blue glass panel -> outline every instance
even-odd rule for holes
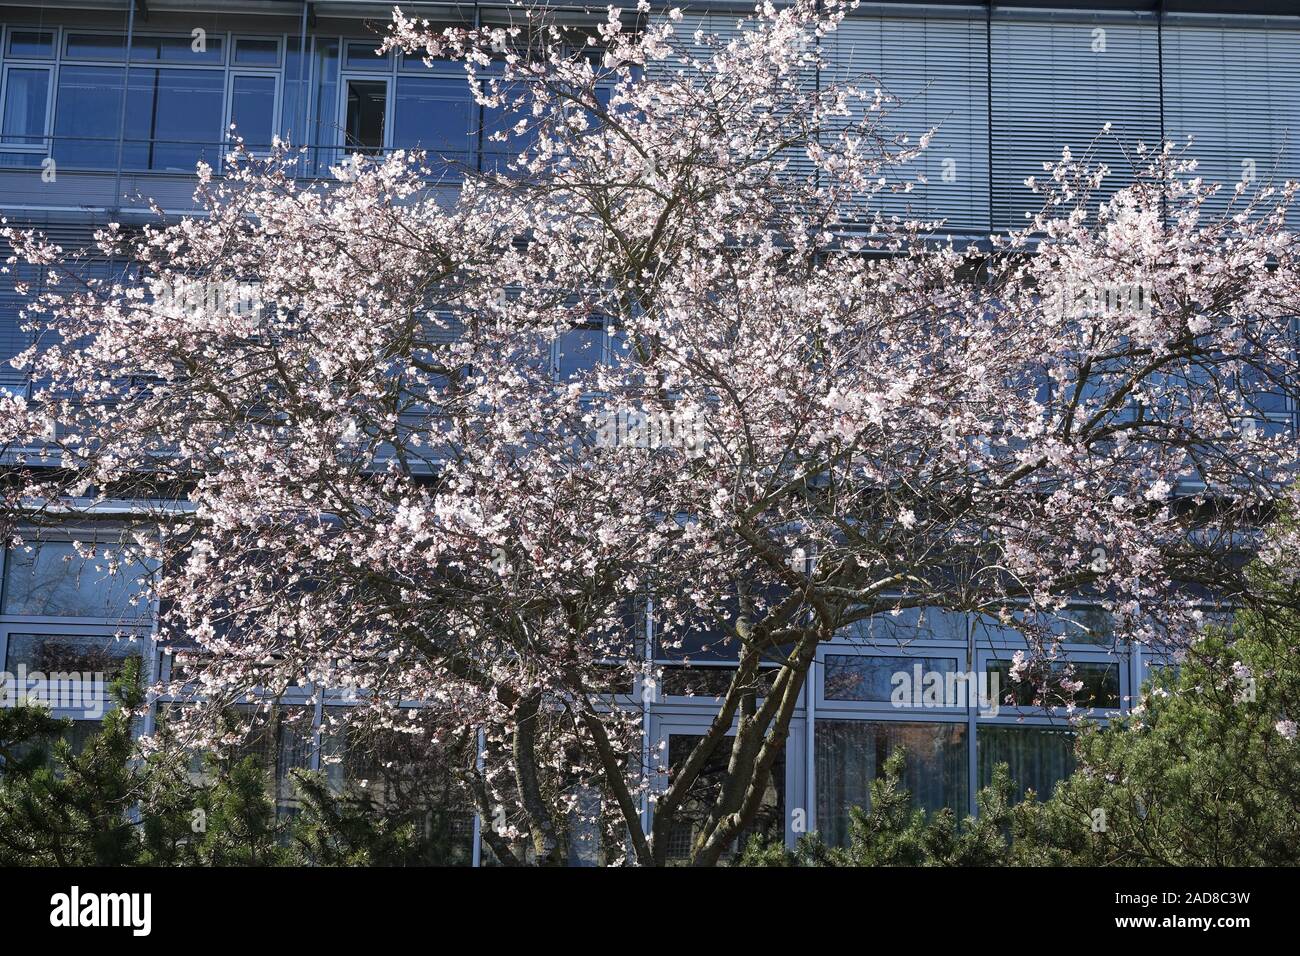
[[[50,72],[45,69],[23,69],[13,68],[8,71],[5,88],[3,123],[3,143],[17,145],[41,145],[44,141],[45,123],[50,77]]]
[[[117,160],[117,140],[120,132],[124,71],[118,67],[65,66],[59,72],[56,104],[54,157],[60,166],[77,168],[110,169],[115,167]]]
[[[235,126],[237,135],[243,138],[247,147],[254,151],[265,151],[269,148],[274,132],[274,120],[276,79],[272,76],[254,75],[238,75],[232,79],[232,122]]]
[[[441,160],[449,164],[470,162],[473,156],[474,130],[477,107],[472,101],[465,78],[446,76],[402,76],[397,80],[394,113],[393,146],[401,148],[420,148],[428,151],[431,163]]]
[[[19,57],[39,57],[43,58],[52,57],[54,53],[54,31],[13,30],[9,37],[8,52],[10,56]]]
[[[216,166],[222,142],[224,75],[222,71],[165,69],[134,69],[130,70],[123,166],[128,169],[150,169],[192,173],[200,158]]]

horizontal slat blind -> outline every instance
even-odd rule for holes
[[[1226,183],[1213,205],[1221,210],[1230,199],[1232,186],[1253,170],[1257,182],[1300,178],[1300,29],[1246,22],[1188,18],[1169,18],[1163,29],[1166,135],[1181,145],[1189,134],[1194,137],[1188,154],[1199,160],[1198,173],[1208,181]]]
[[[41,291],[39,269],[21,263],[8,267],[8,271],[0,276],[0,382],[8,382],[21,379],[23,375],[10,364],[10,359],[30,346],[32,342],[32,334],[22,328],[21,310]],[[17,284],[26,282],[29,288],[28,295],[20,295],[16,290]]]
[[[1129,182],[1132,164],[1120,147],[1131,147],[1139,141],[1156,148],[1161,134],[1158,37],[1155,20],[1144,16],[1062,14],[1049,19],[1009,10],[996,12],[991,28],[993,112],[993,200],[995,229],[1023,228],[1026,212],[1036,212],[1042,204],[1023,184],[1027,177],[1043,178],[1043,163],[1058,160],[1065,145],[1079,159],[1106,123],[1111,123],[1113,136],[1101,137],[1093,154],[1094,162],[1107,164],[1112,171],[1100,200]]]
[[[987,45],[983,12],[939,11],[924,16],[850,15],[822,44],[829,62],[827,82],[847,83],[873,90],[877,85],[900,101],[884,121],[890,132],[906,134],[913,145],[926,130],[939,127],[928,149],[914,161],[886,172],[887,188],[912,183],[911,193],[882,192],[872,200],[870,209],[881,213],[945,219],[947,230],[985,232],[988,227],[988,150]]]

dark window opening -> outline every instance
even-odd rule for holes
[[[351,150],[374,154],[383,149],[387,83],[380,81],[349,80],[347,89],[346,138],[345,145]]]

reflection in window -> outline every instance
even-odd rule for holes
[[[847,846],[850,834],[850,809],[855,806],[870,809],[870,783],[882,775],[885,761],[896,748],[904,747],[907,753],[903,784],[912,794],[913,806],[932,812],[947,806],[960,816],[968,811],[968,788],[966,726],[960,723],[911,723],[888,721],[818,720],[816,724],[817,828],[830,845]]]
[[[82,557],[70,541],[42,541],[11,548],[5,558],[3,612],[11,615],[66,616],[124,619],[143,617],[150,613],[145,593],[151,569],[133,563],[111,568],[103,545],[94,557]]]
[[[286,43],[284,86],[282,95],[281,126],[284,138],[294,145],[312,147],[298,172],[305,176],[324,175],[328,170],[334,151],[323,146],[337,142],[339,58],[338,41],[318,38],[307,40],[304,51],[302,38],[289,37]]]
[[[1074,735],[1067,730],[1034,727],[981,725],[976,730],[980,788],[991,784],[994,768],[999,764],[1008,764],[1016,802],[1023,799],[1026,791],[1032,789],[1039,800],[1049,798],[1057,782],[1071,775],[1075,765],[1073,749]]]
[[[99,719],[93,720],[74,720],[55,737],[26,741],[12,748],[10,752],[15,761],[23,760],[35,751],[40,750],[44,757],[44,765],[53,769],[53,751],[57,742],[62,741],[67,743],[73,756],[79,756],[98,733],[102,725]],[[3,759],[0,759],[0,777],[3,777]]]
[[[473,815],[471,799],[459,785],[455,772],[458,763],[475,760],[473,735],[459,751],[433,732],[430,721],[422,734],[391,729],[376,731],[348,723],[349,707],[327,707],[321,738],[321,765],[333,791],[371,803],[378,811],[412,825],[422,844],[424,858],[420,862],[435,865],[467,865],[472,861]],[[424,715],[418,715],[412,723],[417,725]]]
[[[903,608],[896,613],[886,612],[856,622],[840,631],[838,636],[846,639],[870,643],[876,642],[901,643],[917,640],[939,640],[966,643],[968,639],[968,618],[964,613],[945,610],[938,608]]]
[[[1048,633],[1066,643],[1109,646],[1114,640],[1113,622],[1109,612],[1100,606],[1079,604],[1048,614],[1029,615],[1021,608],[1012,612],[1012,621],[1023,622],[1023,628],[1006,624],[992,617],[979,617],[976,627],[976,641],[996,641],[1020,643],[1026,631],[1038,634]]]
[[[726,695],[737,669],[730,667],[700,667],[670,666],[663,668],[661,682],[662,694],[669,696],[687,696],[720,697]],[[775,668],[761,668],[754,676],[752,684],[754,690],[760,697],[767,696],[778,673]]]
[[[103,680],[110,681],[119,675],[125,662],[132,657],[138,658],[143,655],[143,642],[141,638],[106,635],[65,635],[10,633],[8,637],[5,664],[5,670],[13,674],[22,666],[28,673],[39,672],[46,675],[78,673],[103,675]]]
[[[312,708],[283,706],[274,708],[269,714],[264,710],[256,713],[236,711],[229,718],[243,729],[244,741],[228,756],[234,763],[250,757],[267,773],[267,783],[279,814],[293,815],[299,811],[300,800],[291,771],[310,768],[313,743]],[[200,767],[202,757],[196,757]]]
[[[1114,709],[1120,707],[1120,678],[1117,663],[1079,662],[1068,663],[1059,661],[1045,662],[1031,662],[1024,678],[1017,682],[1012,682],[1010,660],[990,660],[985,668],[988,673],[997,675],[999,692],[1003,702],[1012,706],[1028,707],[1039,706],[1063,706],[1072,702],[1075,707]],[[1082,685],[1075,691],[1062,685],[1062,681],[1078,682]]]
[[[719,795],[726,775],[732,741],[726,738],[715,748],[680,806],[669,839],[668,860],[683,861],[689,859],[691,850],[714,803]],[[783,842],[785,831],[785,753],[783,748],[775,758],[765,789],[761,805],[751,825],[740,833],[722,859],[730,859],[740,852],[753,835],[761,835],[766,842]],[[685,763],[693,749],[703,737],[691,734],[671,734],[668,743],[669,777]]]
[[[826,655],[824,663],[824,697],[828,700],[879,702],[890,703],[896,686],[895,675],[903,675],[907,678],[909,691],[906,699],[911,702],[913,695],[909,688],[916,687],[915,693],[919,696],[924,685],[916,680],[917,668],[922,677],[930,672],[946,675],[958,671],[958,661],[954,658],[916,657],[893,657],[858,655],[832,655]]]

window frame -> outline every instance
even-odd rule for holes
[[[359,151],[363,155],[376,155],[347,144],[347,114],[349,85],[353,82],[385,83],[384,103],[384,125],[382,143],[377,149],[377,156],[381,157],[392,149],[392,125],[395,95],[395,78],[390,71],[362,71],[344,68],[344,57],[340,55],[340,66],[338,81],[335,143],[321,145],[334,150],[337,157],[336,162],[341,162]],[[344,46],[349,41],[343,37]]]
[[[6,63],[12,60],[27,61],[49,64],[55,63],[59,60],[62,47],[62,39],[63,27],[59,25],[41,26],[33,26],[18,24],[10,24],[3,32],[3,45],[0,50]],[[47,56],[43,56],[18,54],[10,52],[10,46],[13,34],[27,32],[43,33],[47,32],[52,34],[52,44],[51,53]]]
[[[283,94],[284,90],[283,70],[279,67],[241,67],[231,66],[227,68],[223,93],[223,118],[222,131],[226,139],[221,148],[221,168],[225,170],[232,144],[229,138],[234,115],[235,84],[238,79],[249,77],[261,78],[272,77],[274,85],[271,136],[272,140],[279,138]],[[256,157],[260,152],[250,149],[250,153]]]
[[[51,131],[53,119],[57,80],[56,66],[53,62],[41,60],[27,60],[6,58],[3,64],[2,75],[0,79],[0,113],[6,109],[10,75],[13,70],[43,70],[47,76],[47,81],[43,125],[39,134],[22,134],[26,135],[39,135],[41,143],[9,143],[4,141],[3,134],[0,132],[0,153],[27,153],[46,156],[50,155],[52,139]],[[0,128],[2,129],[5,116],[0,114]]]

